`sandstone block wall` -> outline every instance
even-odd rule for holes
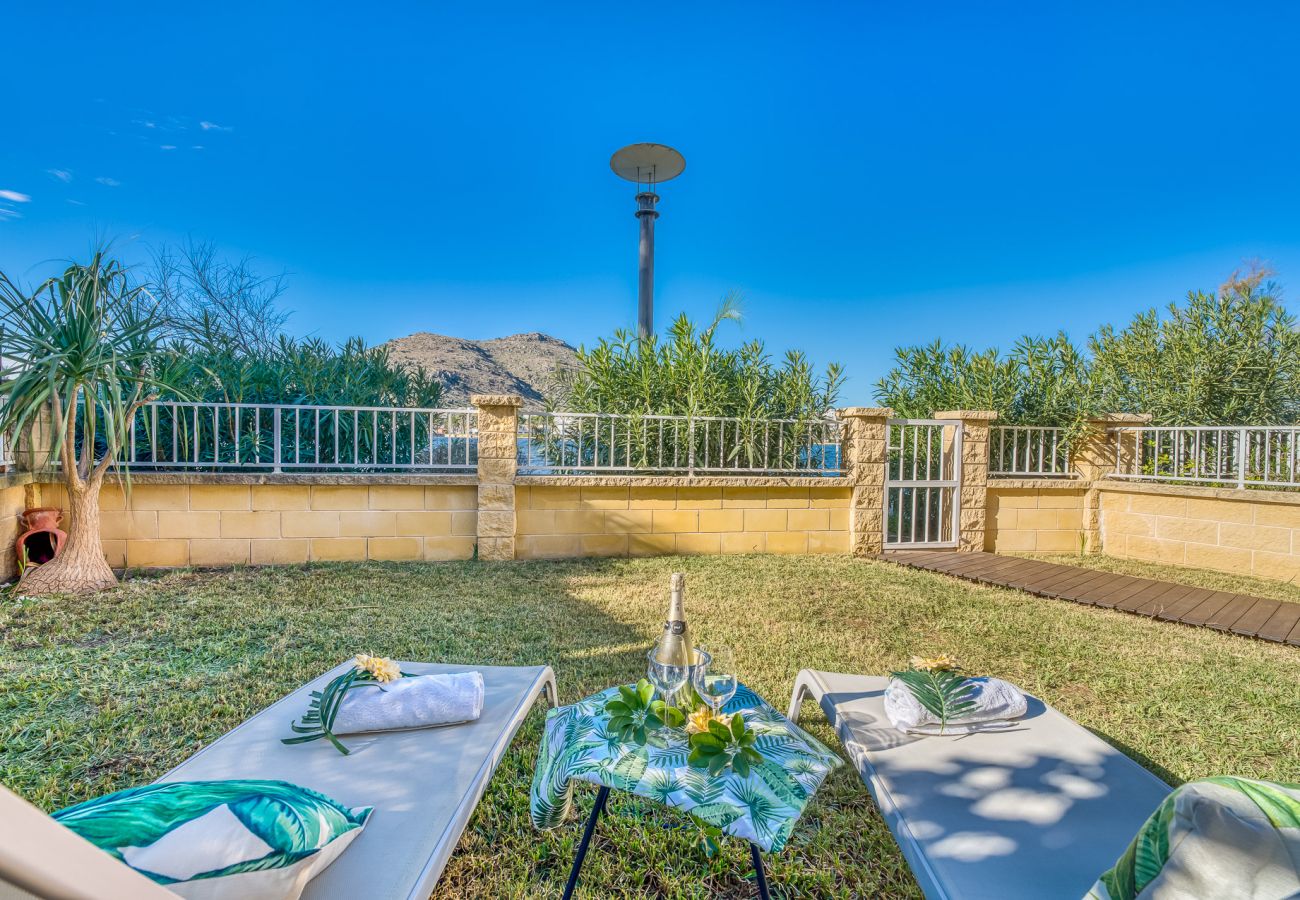
[[[285,564],[324,561],[469,559],[474,553],[477,524],[475,485],[372,484],[134,484],[128,495],[120,485],[107,485],[101,497],[103,546],[109,563],[116,567],[159,567]],[[67,508],[66,493],[60,484],[42,486],[42,503]]]
[[[1100,511],[1103,552],[1114,556],[1285,580],[1300,578],[1300,493],[1147,484],[1131,485],[1108,481],[1100,488]]]
[[[13,483],[18,479],[7,479],[8,482],[0,486],[0,580],[7,580],[17,575],[18,568],[14,550],[15,541],[21,531],[19,517],[28,506],[29,487],[19,483]]]
[[[1004,487],[993,479],[987,486],[987,514],[983,549],[989,552],[1079,553],[1084,539],[1084,500],[1087,489],[1065,482],[1057,486],[1026,487]]]
[[[516,487],[517,556],[524,559],[596,556],[646,556],[680,554],[767,553],[785,554],[848,553],[850,548],[849,528],[850,487],[726,486],[582,486],[540,485]]]

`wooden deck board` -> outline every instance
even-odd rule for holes
[[[1285,642],[1292,628],[1300,626],[1300,604],[1282,604],[1259,630],[1256,636],[1263,639],[1281,642]]]
[[[1228,602],[1218,613],[1208,619],[1205,624],[1208,627],[1225,631],[1231,630],[1231,626],[1253,606],[1258,598],[1245,595],[1234,595],[1233,599]]]
[[[963,553],[947,550],[895,550],[882,553],[882,559],[909,567],[979,583],[1018,589],[1037,596],[1114,609],[1173,622],[1213,628],[1270,641],[1300,646],[1300,603],[1275,600],[1047,562],[1021,557],[1008,557],[990,553]]]
[[[1261,598],[1230,627],[1233,632],[1249,636],[1256,636],[1261,628],[1282,605],[1280,601],[1269,599]]]
[[[1182,618],[1185,623],[1196,625],[1204,625],[1221,609],[1229,603],[1236,595],[1230,592],[1216,591],[1213,595],[1188,613]]]

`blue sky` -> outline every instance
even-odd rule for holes
[[[422,329],[478,339],[534,329],[583,343],[635,322],[635,192],[607,168],[612,151],[633,140],[671,143],[687,157],[686,174],[661,188],[657,284],[659,324],[680,309],[704,319],[730,288],[744,292],[746,321],[729,339],[763,338],[773,352],[802,347],[819,363],[838,359],[852,376],[843,399],[864,404],[896,345],[935,339],[1008,347],[1018,334],[1065,331],[1081,339],[1098,325],[1216,284],[1245,258],[1269,259],[1283,284],[1300,284],[1300,77],[1293,58],[1300,4],[570,4],[388,4],[128,4],[109,12],[88,4],[11,4],[7,10],[0,141],[0,271],[33,280],[107,236],[125,257],[144,258],[149,247],[191,236],[290,275],[291,330],[338,340],[357,333],[374,342]]]

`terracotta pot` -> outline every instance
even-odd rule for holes
[[[61,509],[49,507],[27,509],[22,515],[27,531],[55,531],[63,515]]]

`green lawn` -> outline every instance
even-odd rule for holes
[[[0,767],[4,783],[47,810],[151,779],[299,684],[359,650],[402,658],[490,664],[552,664],[565,702],[639,675],[665,610],[669,572],[688,572],[688,612],[699,641],[732,644],[746,681],[781,709],[799,667],[878,673],[903,664],[912,652],[954,652],[970,670],[1005,677],[1036,693],[1172,782],[1218,773],[1300,781],[1300,653],[1292,648],[974,585],[884,563],[829,557],[701,557],[548,563],[347,564],[166,575],[132,580],[113,592],[92,598],[5,601],[0,616]],[[532,830],[526,796],[543,720],[540,709],[529,720],[503,763],[437,890],[437,898],[558,896],[581,828],[579,820],[547,834]],[[828,780],[785,850],[768,863],[779,896],[918,897],[918,889],[856,775],[847,766]],[[634,798],[614,797],[584,872],[584,896],[752,897],[746,847],[732,840],[722,858],[709,862],[695,849],[692,831],[663,828],[682,819]],[[839,747],[811,705],[805,718],[818,738]],[[595,791],[583,786],[578,801],[586,809]]]

